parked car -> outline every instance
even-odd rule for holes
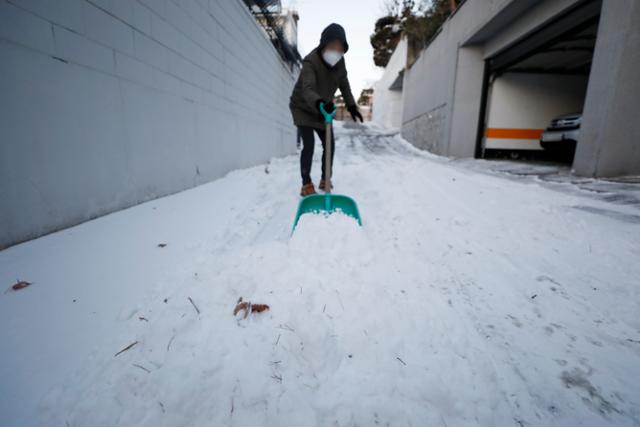
[[[579,138],[582,115],[581,113],[572,113],[559,116],[553,119],[550,124],[542,134],[540,138],[540,145],[546,150],[574,150]]]

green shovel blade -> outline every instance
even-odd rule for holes
[[[356,202],[351,198],[347,196],[327,193],[323,195],[318,194],[306,196],[300,201],[294,222],[293,229],[294,230],[301,216],[308,213],[321,213],[330,214],[337,211],[352,217],[357,220],[358,224],[362,226],[362,222]]]

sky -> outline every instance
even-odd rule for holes
[[[345,27],[349,49],[345,57],[349,77],[354,97],[357,99],[362,89],[370,87],[381,77],[383,69],[374,65],[373,60],[373,50],[369,42],[369,38],[374,28],[375,21],[384,14],[383,0],[283,0],[281,5],[298,10],[300,19],[298,23],[298,49],[303,57],[318,45],[322,30],[333,21]]]

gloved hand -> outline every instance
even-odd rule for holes
[[[355,119],[359,119],[361,123],[362,121],[363,123],[363,118],[356,105],[353,105],[348,107],[348,110],[351,115],[354,122],[358,121]]]
[[[331,101],[328,102],[323,100],[318,100],[316,104],[316,108],[321,112],[320,107],[320,103],[324,103],[324,108],[325,112],[330,113],[334,111],[336,107],[335,106],[333,102]]]

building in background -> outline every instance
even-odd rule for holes
[[[235,169],[255,165],[295,151],[295,129],[290,120],[288,99],[299,70],[299,56],[296,49],[296,15],[293,11],[267,10],[263,1],[222,0],[179,2],[150,1],[96,2],[80,0],[56,3],[55,7],[44,1],[0,2],[0,199],[0,248],[149,200],[209,182]]]
[[[363,121],[371,121],[371,112],[373,96],[373,88],[362,89],[360,96],[356,100],[359,110],[363,117]],[[344,121],[344,120],[351,121],[353,120],[347,108],[347,106],[342,95],[341,94],[334,97],[334,103],[337,109],[335,117],[335,120]]]
[[[261,25],[265,33],[282,57],[284,61],[292,67],[299,66],[302,59],[297,49],[297,25],[299,18],[298,11],[288,8],[283,8],[280,0],[243,0],[253,14]]]
[[[350,118],[349,112],[347,111],[347,107],[343,97],[341,94],[334,96],[334,105],[336,106],[336,110],[335,120],[342,121],[346,120],[346,119]]]
[[[366,88],[361,91],[360,97],[359,95],[357,102],[360,112],[363,117],[363,121],[371,121],[372,117],[372,108],[374,92],[374,88]]]
[[[425,49],[417,53],[403,52],[400,44],[381,81],[377,83],[373,119],[397,128],[392,105],[398,98],[391,88],[401,89],[401,129],[403,137],[418,147],[443,155],[457,157],[484,157],[497,150],[539,150],[539,136],[555,117],[564,113],[582,112],[582,119],[573,166],[577,174],[589,176],[614,176],[640,173],[640,123],[637,119],[640,79],[635,77],[640,66],[640,2],[633,0],[468,0],[460,4]],[[402,73],[402,56],[407,64]]]

